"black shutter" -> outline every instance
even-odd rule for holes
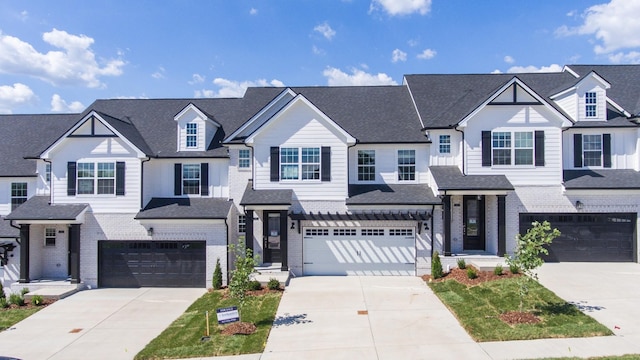
[[[582,134],[574,134],[574,168],[578,168],[582,167]]]
[[[603,149],[603,167],[606,168],[611,168],[612,166],[611,151],[611,134],[603,134],[603,139],[602,143]]]
[[[179,163],[175,163],[174,166],[174,195],[178,196],[183,194],[182,193],[182,165]]]
[[[535,131],[535,166],[544,166],[545,164],[545,156],[544,131]]]
[[[125,195],[125,162],[116,162],[116,195]]]
[[[321,181],[331,181],[331,148],[329,147],[322,147],[321,150]]]
[[[279,147],[271,147],[270,150],[270,181],[273,182],[278,182],[279,180],[279,169],[280,165],[279,160]]]
[[[482,131],[482,165],[483,167],[490,166],[492,165],[491,146],[491,131]]]
[[[201,196],[208,196],[209,194],[209,170],[208,163],[201,163],[200,175],[201,177]]]
[[[67,195],[70,196],[75,196],[76,194],[76,162],[68,162],[67,169]]]

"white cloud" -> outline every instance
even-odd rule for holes
[[[313,30],[323,35],[326,39],[330,40],[336,35],[336,31],[332,29],[330,25],[326,22],[322,23],[324,24],[317,25]]]
[[[586,9],[582,15],[584,21],[582,25],[575,27],[569,27],[564,25],[556,29],[556,35],[561,36],[584,35],[593,35],[599,42],[594,47],[594,52],[599,55],[612,53],[617,50],[640,47],[640,22],[636,21],[640,13],[640,1],[618,0],[612,0],[608,3],[595,5]]]
[[[504,60],[505,63],[512,64],[516,61],[515,60],[512,56],[506,55],[508,56],[505,56],[503,60]]]
[[[255,81],[244,81],[240,82],[221,78],[215,78],[212,83],[219,88],[218,90],[204,89],[195,91],[194,96],[199,98],[203,97],[210,98],[216,97],[217,98],[233,98],[242,97],[248,87],[285,87],[284,83],[279,80],[275,79],[268,81],[264,79],[260,79]]]
[[[556,64],[552,64],[548,66],[537,67],[532,65],[528,66],[514,66],[508,69],[506,73],[525,73],[548,72],[561,72],[563,68],[561,65]]]
[[[630,64],[640,64],[640,52],[636,51],[631,51],[627,53],[619,52],[614,54],[610,54],[608,57],[610,62],[617,64],[625,63]]]
[[[423,52],[417,55],[417,58],[427,60],[431,59],[436,56],[437,52],[435,50],[429,49],[424,49]]]
[[[62,99],[60,95],[54,94],[51,101],[51,112],[66,112],[77,113],[82,111],[86,107],[78,101],[74,101],[69,103]]]
[[[155,79],[164,79],[166,71],[164,67],[160,66],[159,66],[157,71],[151,74],[151,78],[152,77]]]
[[[51,32],[44,33],[42,38],[45,42],[63,51],[56,50],[45,53],[39,52],[30,44],[10,35],[5,35],[0,32],[0,72],[32,76],[57,86],[62,85],[79,85],[93,88],[105,86],[100,78],[106,76],[118,76],[122,74],[125,63],[121,58],[97,62],[95,53],[90,47],[95,39],[82,35],[74,35],[54,28]]]
[[[328,86],[356,86],[379,85],[397,85],[397,83],[390,77],[386,74],[382,73],[375,74],[370,74],[358,69],[353,69],[352,74],[348,74],[336,68],[329,67],[323,71],[323,75],[327,78]]]
[[[373,0],[370,5],[370,12],[381,9],[392,16],[401,15],[406,15],[418,12],[422,15],[426,14],[430,11],[431,5],[431,0]]]
[[[407,53],[404,52],[399,49],[395,49],[392,53],[392,62],[394,63],[398,63],[396,62],[401,61],[403,62],[407,60]]]
[[[313,45],[312,48],[312,50],[313,54],[318,55],[325,55],[325,51],[323,49],[316,47],[318,46]]]
[[[259,10],[255,8],[251,8],[249,12],[250,15],[257,15],[258,11]]]
[[[188,81],[188,84],[192,85],[205,82],[206,77],[197,73],[192,75],[192,80]]]
[[[4,85],[0,86],[0,113],[12,113],[12,108],[18,105],[24,104],[29,102],[35,99],[35,94],[28,86],[21,83],[16,83],[12,85]]]
[[[419,43],[419,41],[415,39],[410,39],[412,40],[407,41],[407,43],[410,47],[414,47],[418,45]]]

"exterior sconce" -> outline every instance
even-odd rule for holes
[[[291,228],[291,230],[295,229],[295,222],[291,222],[290,230]]]
[[[578,201],[580,200],[576,201],[575,206],[577,210],[582,210],[584,208],[584,204],[580,201]]]
[[[429,228],[427,221],[423,222],[423,226],[425,231],[430,229]]]
[[[153,227],[149,227],[147,230],[147,234],[148,236],[152,236],[154,232],[154,231]]]

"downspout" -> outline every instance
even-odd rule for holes
[[[53,192],[52,183],[53,175],[52,177],[53,169],[52,163],[51,161],[46,159],[42,159],[45,163],[49,163],[50,165],[49,182],[49,186],[50,198],[49,205],[53,204]]]
[[[10,226],[19,230],[21,229],[21,227],[16,225],[14,225],[13,220],[10,220],[9,223]],[[21,242],[19,237],[15,239],[19,246],[20,244],[21,246]]]
[[[462,143],[461,141],[462,146],[461,150],[462,152],[461,156],[462,162],[462,174],[465,175],[466,175],[465,159],[465,134],[463,130],[459,130],[457,126],[453,128],[462,134]]]
[[[224,218],[224,220],[226,228],[226,238],[227,248],[226,255],[227,253],[226,269],[227,285],[229,284],[230,278],[230,251],[228,251],[229,247],[229,229],[228,218]]]
[[[431,242],[430,247],[431,245],[431,257],[433,257],[434,249],[434,245],[433,247],[434,241],[434,218],[433,214],[434,214],[435,205],[432,205],[430,222],[430,226],[431,230],[430,229],[431,234],[430,236]]]
[[[253,181],[255,174],[255,167],[253,163],[254,155],[255,153],[254,148],[246,143],[243,143],[244,146],[249,148],[251,152],[251,176],[252,190],[255,190]]]
[[[141,162],[141,180],[140,199],[140,210],[144,210],[144,163],[150,161],[151,157],[147,157],[146,160],[144,158]]]

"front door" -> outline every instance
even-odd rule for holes
[[[485,223],[484,200],[484,196],[463,196],[463,203],[463,250],[485,250],[484,221]]]
[[[280,212],[269,212],[265,211],[264,231],[263,242],[263,251],[264,263],[268,263],[281,262],[281,225]]]

